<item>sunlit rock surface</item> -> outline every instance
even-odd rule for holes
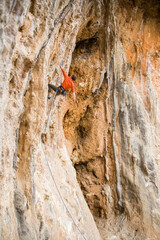
[[[160,79],[160,4],[158,0],[148,1],[139,0],[91,1],[87,0],[27,1],[9,0],[0,2],[0,54],[1,77],[0,88],[0,156],[0,239],[7,240],[29,240],[33,239],[67,240],[71,239],[104,240],[116,239],[139,240],[160,240],[160,196],[159,192],[160,184],[160,125],[159,121]],[[61,77],[60,64],[63,59],[63,66],[67,73],[76,75],[77,79],[75,83],[76,95],[76,104],[72,100],[72,92],[67,92],[67,98],[58,95],[54,101],[47,99],[48,91],[48,83],[59,85]]]

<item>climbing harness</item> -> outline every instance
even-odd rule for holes
[[[66,96],[66,90],[61,86],[59,86],[58,88],[57,86],[56,93],[60,92],[63,96]]]

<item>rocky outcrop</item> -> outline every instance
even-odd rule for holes
[[[159,240],[160,234],[159,209],[160,205],[159,184],[159,155],[160,136],[159,129],[159,104],[160,94],[159,87],[160,55],[159,48],[160,32],[159,1],[128,0],[96,1],[69,0],[43,1],[4,1],[0,4],[1,16],[1,54],[0,61],[1,65],[0,106],[0,151],[1,155],[0,170],[0,187],[1,191],[0,210],[0,239],[22,239],[26,240],[35,239],[86,239],[90,240],[107,239],[150,239]],[[76,104],[72,102],[71,92],[67,92],[67,99],[61,96],[57,96],[55,101],[47,99],[48,89],[48,83],[59,84],[61,77],[60,66],[62,58],[64,67],[67,73],[76,75],[77,79],[75,84],[76,94]]]

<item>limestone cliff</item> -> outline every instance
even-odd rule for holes
[[[160,234],[160,130],[159,113],[160,87],[160,4],[159,0],[79,0],[48,0],[44,1],[36,0],[1,0],[0,5],[0,61],[1,71],[0,94],[0,157],[0,240],[76,240],[80,239],[95,240],[106,239],[129,240],[160,240]],[[76,75],[77,79],[75,83],[76,95],[76,103],[72,102],[72,92],[67,92],[67,98],[58,95],[54,100],[55,94],[48,100],[48,83],[59,85],[61,77],[60,63],[63,59],[63,66],[67,73]]]

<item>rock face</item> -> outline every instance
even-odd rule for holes
[[[91,240],[110,239],[118,239],[156,240],[160,239],[160,175],[160,133],[159,110],[160,90],[159,86],[160,74],[160,5],[159,0],[146,1],[142,0],[108,0],[98,1],[82,0],[28,1],[9,0],[0,2],[1,19],[0,42],[0,60],[1,72],[0,95],[0,130],[0,152],[1,156],[0,167],[0,239],[4,240],[19,239],[25,240],[46,239],[56,240],[83,239]],[[59,86],[61,77],[60,64],[63,59],[63,66],[67,73],[76,75],[77,79],[75,83],[76,95],[76,104],[72,100],[72,92],[67,92],[67,98],[60,96],[47,100],[49,82]]]

